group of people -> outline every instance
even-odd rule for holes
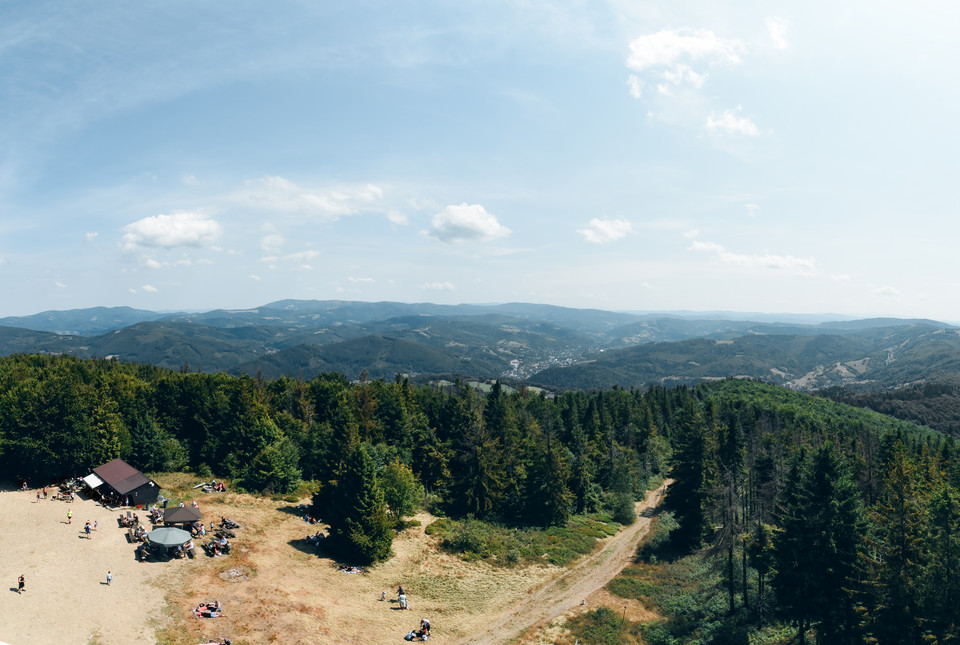
[[[225,535],[222,535],[219,539],[215,538],[211,540],[208,544],[204,545],[204,548],[208,554],[214,557],[230,553],[231,547]]]
[[[98,521],[95,520],[92,524],[89,520],[87,520],[84,527],[84,532],[87,539],[92,539],[92,532],[97,531],[98,529]]]
[[[225,529],[234,529],[241,528],[239,524],[233,520],[222,516],[220,523],[220,528]]]
[[[202,604],[197,607],[194,611],[195,615],[199,618],[201,617],[206,618],[218,617],[222,616],[222,611],[221,606],[218,600]]]
[[[178,558],[182,558],[188,555],[194,548],[194,544],[192,539],[179,546],[174,550],[174,557]]]
[[[325,538],[324,532],[318,530],[314,535],[309,535],[305,538],[308,544],[315,546],[319,546]]]
[[[103,496],[101,501],[106,506],[117,508],[125,506],[133,506],[132,499],[128,496],[123,496],[112,492]]]
[[[423,641],[427,641],[430,635],[430,621],[427,619],[421,619],[419,629],[411,630],[404,638],[405,640],[410,641],[418,640]]]
[[[194,537],[202,538],[206,536],[207,531],[204,522],[199,521],[192,523],[192,529],[191,531]]]
[[[138,514],[134,513],[129,517],[121,515],[120,518],[120,523],[125,527],[129,528],[133,528],[139,526],[139,519]]]

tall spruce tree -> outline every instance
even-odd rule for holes
[[[330,526],[331,537],[346,556],[365,562],[375,562],[389,557],[394,535],[381,488],[376,475],[374,462],[370,456],[365,444],[358,444],[348,458],[345,469],[340,478],[329,492],[330,499],[323,506],[326,511],[325,518]]]
[[[673,534],[679,547],[685,549],[697,549],[701,547],[707,530],[707,473],[708,469],[706,428],[698,406],[692,402],[677,412],[674,435],[677,446],[671,476],[675,481],[668,491],[666,501],[669,508],[674,511],[679,527]]]
[[[919,580],[923,557],[922,509],[916,484],[916,465],[906,453],[903,443],[898,441],[893,445],[887,461],[881,496],[871,513],[875,535],[870,539],[870,563],[873,597],[870,626],[878,642],[895,645],[919,642],[921,636],[919,614]]]
[[[776,573],[774,581],[778,601],[785,616],[796,624],[801,643],[809,626],[817,628],[818,642],[833,643],[856,642],[856,620],[852,590],[859,557],[859,545],[864,521],[861,500],[846,466],[836,452],[832,444],[828,442],[817,451],[809,465],[802,452],[792,461],[778,515],[779,531],[775,540]]]

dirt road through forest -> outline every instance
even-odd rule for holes
[[[648,532],[655,509],[672,480],[667,480],[662,486],[649,493],[643,501],[637,503],[637,521],[610,538],[601,549],[530,594],[528,598],[491,620],[489,627],[481,633],[461,641],[461,645],[495,645],[507,642],[534,626],[567,612],[593,593],[601,588],[631,562],[641,539]]]

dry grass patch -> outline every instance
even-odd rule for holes
[[[482,628],[491,613],[497,613],[523,599],[527,593],[557,570],[553,567],[501,569],[482,563],[467,563],[455,556],[436,553],[435,539],[425,535],[423,527],[436,519],[425,513],[415,517],[422,524],[402,532],[394,542],[392,558],[355,575],[338,572],[337,562],[305,544],[305,536],[328,527],[305,524],[295,511],[296,503],[235,493],[201,494],[195,495],[206,521],[218,521],[221,515],[231,517],[245,527],[237,531],[231,555],[217,558],[201,555],[183,568],[183,574],[163,579],[167,594],[167,624],[157,637],[168,645],[192,645],[206,638],[229,637],[236,643],[380,643],[398,640],[424,617],[432,619],[435,643],[452,643]],[[174,499],[188,499],[184,487],[197,483],[192,477],[177,475],[160,478]],[[209,599],[220,599],[225,616],[217,619],[196,619],[191,609]],[[396,587],[401,584],[406,588],[412,611],[400,611],[396,602]],[[383,590],[387,593],[387,601],[378,601]]]

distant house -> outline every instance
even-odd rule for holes
[[[123,501],[135,505],[145,506],[156,502],[160,492],[159,485],[119,458],[93,469],[93,474],[83,479],[90,487],[97,490],[103,497],[108,498],[115,494]]]

